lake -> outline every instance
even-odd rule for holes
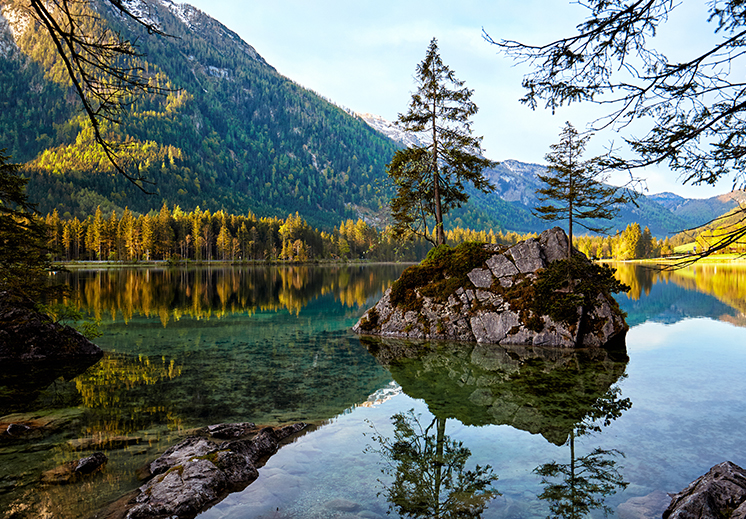
[[[630,264],[617,264],[619,278],[632,287],[629,294],[617,297],[631,327],[624,351],[561,352],[531,348],[493,348],[464,344],[428,344],[424,354],[414,355],[412,343],[361,339],[350,333],[350,327],[404,269],[404,265],[300,267],[230,267],[77,269],[63,275],[74,289],[70,300],[99,323],[98,344],[107,352],[101,361],[66,380],[55,373],[0,381],[0,423],[29,420],[44,426],[44,432],[23,442],[0,439],[0,518],[84,518],[139,485],[137,471],[195,428],[217,423],[247,421],[268,425],[299,421],[311,424],[304,434],[269,459],[254,483],[201,514],[199,518],[376,518],[438,506],[493,518],[601,517],[605,509],[622,518],[658,517],[668,503],[665,492],[676,492],[725,459],[746,467],[746,315],[746,267],[702,265],[675,272],[661,272]],[[110,459],[104,471],[71,485],[39,484],[41,473],[90,453],[102,449]],[[418,449],[403,452],[397,440],[408,434]],[[567,476],[583,472],[587,485]]]

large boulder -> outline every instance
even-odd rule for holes
[[[555,299],[568,296],[570,290],[558,288],[554,293],[537,296],[536,285],[541,274],[555,261],[565,259],[569,241],[563,230],[556,227],[543,233],[537,238],[531,238],[510,247],[485,244],[479,251],[472,248],[453,249],[452,257],[445,258],[441,250],[421,264],[406,270],[375,306],[368,311],[353,328],[355,333],[395,338],[468,341],[481,343],[562,347],[600,347],[623,339],[628,327],[616,302],[608,291],[600,290],[594,293],[571,293],[587,302],[572,306],[569,319],[554,318],[547,314],[539,315],[535,309],[536,298]],[[573,261],[591,267],[591,261],[575,250]],[[578,279],[573,281],[579,288],[583,280]]]
[[[52,321],[50,317],[36,310],[32,301],[12,295],[4,290],[0,295],[0,360],[29,362],[69,360],[84,357],[96,358],[102,355],[101,349],[74,329]]]
[[[116,502],[112,509],[104,512],[98,517],[136,519],[150,519],[175,517],[184,518],[193,517],[222,499],[229,493],[241,490],[256,479],[261,462],[276,452],[283,441],[305,428],[307,424],[299,423],[276,428],[266,427],[258,430],[248,423],[235,424],[225,424],[208,428],[206,432],[208,437],[195,436],[187,438],[167,451],[148,466],[152,478],[123,504]],[[235,439],[219,443],[211,439],[224,434]],[[214,431],[222,432],[215,436]]]
[[[673,495],[669,506],[663,514],[663,519],[720,519],[726,517],[732,519],[746,519],[746,470],[730,462],[723,462],[711,468],[709,472],[697,479],[681,492]]]

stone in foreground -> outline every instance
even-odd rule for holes
[[[74,329],[54,322],[46,315],[35,310],[33,302],[23,298],[13,296],[4,290],[0,295],[0,360],[7,361],[35,362],[42,361],[63,361],[87,357],[98,359],[102,354],[101,349]]]
[[[96,517],[136,519],[186,518],[193,517],[219,501],[229,493],[243,489],[258,477],[258,468],[262,461],[276,452],[281,442],[305,428],[307,424],[299,423],[277,428],[266,427],[257,431],[250,423],[212,425],[204,432],[213,438],[216,430],[227,432],[229,437],[238,439],[217,443],[209,438],[196,436],[187,438],[167,451],[148,466],[152,478],[141,487],[134,496],[113,504],[111,508]],[[238,437],[250,434],[249,438]]]
[[[570,348],[579,347],[600,347],[623,339],[628,329],[623,313],[609,293],[590,294],[591,305],[572,307],[574,317],[569,322],[552,319],[549,315],[538,315],[531,310],[531,291],[541,272],[553,262],[566,258],[568,238],[562,229],[556,227],[508,248],[495,245],[484,245],[481,254],[470,254],[469,259],[479,258],[466,267],[466,275],[461,278],[434,270],[424,262],[416,267],[418,275],[406,272],[361,319],[353,328],[354,333],[394,338],[467,341],[487,344],[526,345]],[[406,298],[401,296],[402,287],[396,285],[406,278],[416,279],[419,284],[407,289]],[[590,261],[575,250],[575,259],[590,266]],[[568,295],[557,290],[557,296]],[[441,279],[436,285],[432,279]]]
[[[663,514],[663,519],[720,519],[726,517],[733,519],[746,519],[746,470],[730,462],[723,462],[711,468],[709,472],[697,479],[681,492],[672,496],[671,503]]]

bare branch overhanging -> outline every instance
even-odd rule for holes
[[[137,61],[143,57],[134,43],[111,31],[92,7],[89,0],[28,0],[27,11],[41,26],[49,36],[64,67],[93,131],[94,141],[100,145],[107,159],[117,171],[144,192],[150,193],[143,185],[154,184],[141,174],[136,164],[124,165],[127,159],[122,157],[118,151],[127,147],[113,143],[106,138],[103,127],[105,123],[119,124],[122,113],[130,106],[135,96],[146,94],[165,94],[174,90],[156,85]],[[167,36],[155,23],[135,14],[120,0],[105,0],[118,12],[145,28],[149,34]]]

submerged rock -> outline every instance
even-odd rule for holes
[[[709,472],[697,479],[681,492],[671,496],[671,503],[663,514],[663,519],[719,519],[725,517],[732,519],[746,519],[746,470],[731,462],[723,462],[711,468]]]
[[[487,244],[478,249],[460,246],[450,251],[451,257],[438,250],[420,265],[407,269],[374,307],[368,310],[352,330],[359,334],[396,338],[453,340],[483,343],[561,347],[599,347],[624,337],[628,328],[623,314],[608,290],[580,289],[585,279],[573,279],[574,290],[558,287],[551,292],[539,294],[536,282],[551,263],[566,258],[568,240],[563,230],[557,227],[510,247],[504,247]],[[536,301],[548,308],[555,299],[573,301],[561,318],[538,313]],[[584,255],[575,251],[573,261],[589,272],[595,272],[591,263]]]
[[[243,431],[242,436],[251,435],[251,437],[217,443],[206,437],[189,437],[172,447],[148,466],[152,477],[148,482],[141,486],[135,496],[128,498],[126,503],[117,502],[113,509],[97,516],[109,518],[120,517],[131,519],[178,517],[183,518],[195,516],[230,493],[244,488],[258,477],[258,467],[261,461],[275,453],[282,441],[304,429],[307,424],[299,423],[277,428],[266,427],[257,431],[255,427],[250,430],[247,423],[212,426],[206,431],[209,435],[213,430],[230,431],[228,435],[235,438],[237,431]]]
[[[78,481],[81,477],[89,475],[100,470],[107,463],[108,459],[102,452],[97,452],[89,456],[69,462],[43,473],[40,480],[44,483],[53,484],[64,484]]]

